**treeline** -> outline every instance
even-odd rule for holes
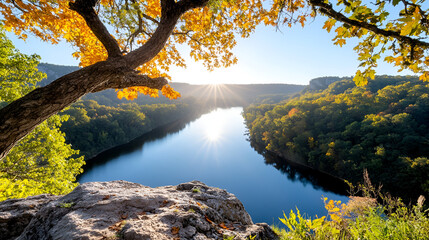
[[[68,109],[61,113],[70,116],[68,121],[63,123],[61,129],[66,135],[67,142],[71,144],[75,149],[79,149],[81,155],[88,159],[103,151],[115,146],[125,143],[157,127],[161,126],[179,119],[192,119],[209,110],[191,99],[184,101],[178,101],[168,104],[159,104],[141,105],[133,103],[122,104],[114,107],[110,106],[101,105],[92,100],[86,100],[75,103]]]
[[[337,81],[322,91],[304,93],[300,96],[280,104],[265,104],[246,108],[243,114],[250,133],[250,139],[254,144],[262,146],[267,150],[275,153],[285,158],[334,175],[348,180],[354,183],[361,181],[363,170],[367,169],[374,183],[381,183],[384,189],[398,196],[417,198],[420,193],[428,196],[429,190],[429,90],[429,83],[425,83],[413,78],[384,76],[377,78],[364,87],[358,87],[350,80]]]

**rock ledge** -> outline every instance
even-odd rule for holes
[[[278,238],[268,225],[264,223],[254,224],[240,201],[232,194],[217,188],[209,187],[198,181],[194,181],[177,185],[154,188],[147,187],[139,184],[123,181],[114,181],[110,182],[94,182],[82,184],[69,194],[62,196],[41,195],[22,199],[12,199],[0,203],[0,239],[148,239],[193,239],[197,240],[210,239],[223,239],[234,236],[234,240],[243,239],[274,239]]]

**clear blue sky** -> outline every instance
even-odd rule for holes
[[[274,28],[261,26],[247,39],[238,39],[238,43],[234,51],[239,60],[237,64],[229,68],[222,68],[209,72],[200,64],[190,60],[185,50],[183,55],[187,61],[188,67],[184,69],[173,67],[170,73],[174,82],[185,82],[194,84],[217,83],[276,83],[307,84],[313,78],[325,76],[351,76],[356,72],[358,64],[356,54],[353,50],[354,45],[351,41],[343,47],[335,46],[332,42],[333,34],[322,29],[323,20],[319,18],[303,27],[297,25],[291,29],[286,27],[277,32]],[[42,62],[64,65],[77,65],[78,61],[71,56],[73,50],[66,42],[54,46],[31,37],[25,42],[16,38],[12,34],[8,34],[18,49],[27,54],[38,53],[42,58]],[[380,62],[377,71],[378,75],[386,74],[390,75],[405,74],[413,74],[409,72],[398,73],[396,68],[388,64]]]

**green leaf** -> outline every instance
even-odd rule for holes
[[[395,6],[401,1],[399,0],[392,0],[392,5]]]

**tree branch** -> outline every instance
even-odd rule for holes
[[[202,46],[206,46],[208,45],[201,42],[201,41],[195,38],[188,33],[194,32],[192,30],[188,30],[185,32],[173,32],[172,35],[183,35],[190,39],[191,40],[196,42],[200,45]]]
[[[94,34],[101,42],[107,51],[109,57],[118,57],[122,55],[120,48],[117,42],[113,37],[108,31],[104,24],[102,23],[94,9],[95,5],[97,1],[91,0],[77,0],[74,2],[70,2],[69,5],[70,9],[75,11],[84,18],[88,26]]]
[[[132,33],[131,34],[128,38],[127,41],[128,46],[129,44],[129,48],[132,52],[133,48],[133,44],[134,40],[139,34],[143,33],[150,37],[151,35],[147,32],[145,31],[143,26],[144,22],[143,23],[143,18],[147,19],[157,24],[160,22],[142,12],[138,6],[134,5],[135,10],[137,11],[138,19],[138,26],[137,30]],[[136,3],[135,0],[133,0],[131,1],[135,4]]]
[[[146,75],[140,75],[137,71],[133,71],[135,72],[128,73],[123,77],[112,80],[105,83],[92,90],[92,92],[97,92],[102,91],[108,89],[120,89],[139,86],[148,87],[153,89],[157,89],[161,90],[164,85],[168,84],[168,80],[166,78],[162,77],[155,78],[151,78]]]
[[[404,36],[400,35],[400,32],[388,30],[381,29],[375,25],[364,22],[359,21],[350,19],[341,13],[334,10],[330,4],[325,3],[321,0],[310,0],[310,4],[314,7],[318,7],[318,10],[322,13],[332,18],[347,24],[358,27],[366,29],[382,36],[395,38],[401,42],[406,43],[410,45],[415,46],[426,48],[429,48],[429,42],[425,42],[418,39],[412,38],[408,36]]]
[[[159,21],[154,18],[150,17],[150,16],[144,13],[141,13],[142,17],[146,19],[151,21],[156,24],[159,24]]]
[[[144,45],[126,55],[125,58],[131,68],[135,68],[149,61],[157,55],[164,47],[170,35],[172,34],[176,24],[181,15],[187,11],[193,8],[205,6],[209,0],[183,0],[176,3],[175,0],[161,0],[161,19],[157,28],[152,36]]]
[[[15,1],[16,0],[12,0],[12,4],[19,10],[24,13],[25,13],[29,12],[19,6]]]

